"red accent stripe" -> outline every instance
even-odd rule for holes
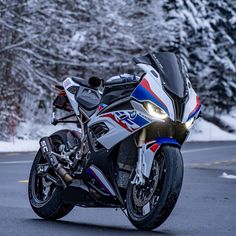
[[[119,120],[118,121],[112,113],[107,113],[109,114],[105,114],[100,117],[106,117],[110,118],[120,125],[121,126],[130,132],[131,132],[133,131],[129,129],[128,126]]]
[[[156,144],[152,145],[149,149],[153,152],[155,153],[160,146],[159,144],[155,143]]]
[[[167,110],[168,112],[168,109],[166,105],[164,103],[152,90],[147,80],[144,78],[141,82],[141,83],[145,89],[147,89],[157,100],[158,98],[158,100]]]
[[[192,111],[189,116],[190,116],[200,107],[201,103],[199,96],[196,96],[196,103],[197,103],[195,107]]]

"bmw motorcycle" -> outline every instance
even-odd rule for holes
[[[60,130],[47,137],[43,137],[40,141],[40,148],[34,160],[30,174],[28,190],[30,204],[37,215],[48,220],[54,220],[66,216],[75,206],[86,207],[105,207],[120,208],[127,216],[132,224],[140,230],[151,230],[158,227],[168,218],[176,203],[181,189],[183,177],[183,161],[181,153],[181,147],[188,135],[191,127],[199,115],[201,106],[199,98],[192,87],[185,69],[179,57],[172,53],[166,52],[150,53],[144,56],[134,58],[134,62],[145,72],[141,77],[127,74],[113,77],[105,81],[96,77],[87,80],[76,77],[68,77],[63,82],[63,86],[57,86],[59,92],[53,104],[57,108],[68,112],[65,117],[57,118],[54,114],[52,123],[55,125],[59,123],[73,123],[78,127],[74,130]]]

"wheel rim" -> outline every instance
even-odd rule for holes
[[[42,154],[41,155],[35,167],[34,173],[32,177],[32,193],[35,201],[40,204],[44,204],[49,201],[52,197],[56,188],[56,186],[51,179],[57,180],[57,177],[54,171],[49,165],[49,164],[46,159],[45,160]]]
[[[164,156],[165,155],[161,154],[155,159],[154,159],[150,175],[150,180],[146,180],[146,182],[144,186],[140,186],[132,185],[131,209],[133,214],[136,218],[143,218],[150,214],[154,209],[158,202],[162,191],[165,174],[166,171],[165,166],[165,161]]]

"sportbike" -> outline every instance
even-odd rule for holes
[[[105,81],[96,77],[92,77],[87,80],[76,77],[68,77],[63,82],[63,86],[57,86],[58,95],[53,103],[55,107],[68,112],[65,117],[58,118],[54,115],[52,123],[55,125],[59,123],[73,123],[78,127],[73,130],[66,129],[58,131],[47,137],[43,137],[40,141],[40,148],[34,160],[30,174],[28,190],[30,203],[36,214],[42,218],[52,220],[61,218],[68,214],[74,206],[87,207],[109,207],[122,209],[134,226],[143,230],[151,230],[159,226],[168,218],[176,203],[181,189],[183,177],[183,162],[181,152],[181,146],[189,135],[189,130],[199,115],[201,106],[199,98],[193,90],[185,68],[179,57],[172,53],[164,52],[160,53],[150,53],[144,56],[134,58],[134,62],[145,72],[141,77],[127,74],[113,77]]]

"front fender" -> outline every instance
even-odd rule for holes
[[[152,165],[155,155],[162,145],[166,145],[166,144],[178,147],[179,149],[181,146],[175,139],[167,137],[159,137],[159,138],[144,144],[142,147],[142,172],[145,177],[149,178],[152,166]]]

